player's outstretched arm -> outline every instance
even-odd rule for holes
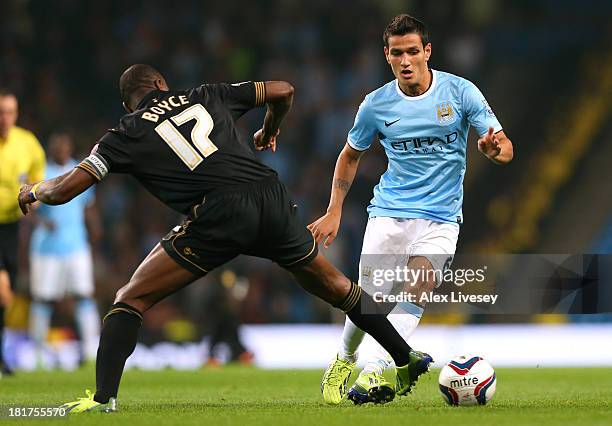
[[[513,146],[511,141],[505,134],[503,130],[494,134],[494,130],[491,126],[486,134],[478,140],[478,147],[479,151],[493,162],[501,165],[509,163],[513,158]]]
[[[312,233],[317,243],[324,239],[324,247],[327,248],[334,240],[336,236],[340,225],[343,203],[355,177],[360,159],[364,152],[356,150],[346,143],[337,160],[334,172],[329,205],[326,214],[314,222],[307,226]]]
[[[293,100],[294,88],[290,83],[283,81],[265,81],[265,101],[268,107],[262,128],[254,134],[254,143],[257,150],[265,150],[270,149],[274,152],[276,149],[276,138],[280,132],[280,125],[291,107]]]
[[[46,181],[42,181],[32,185],[27,184],[22,186],[19,193],[18,198],[19,205],[24,215],[28,214],[32,203],[39,201],[45,204],[54,205],[64,204],[83,192],[98,181],[89,173],[79,168],[75,168],[71,171],[61,176]]]

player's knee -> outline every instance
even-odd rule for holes
[[[138,299],[135,295],[131,287],[127,284],[119,289],[116,293],[114,303],[126,303],[132,305]]]
[[[115,295],[114,303],[124,302],[125,304],[125,300],[128,296],[128,292],[127,285],[122,287],[118,290],[117,291]]]
[[[422,292],[432,292],[435,288],[436,284],[435,280],[424,280],[420,282],[419,286],[419,290]]]
[[[153,304],[147,298],[142,296],[135,293],[133,286],[128,284],[117,290],[115,298],[114,303],[124,303],[133,307],[142,313],[148,310]]]

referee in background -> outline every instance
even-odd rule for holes
[[[12,289],[16,283],[18,232],[18,222],[22,215],[16,197],[22,184],[40,181],[44,178],[45,156],[43,149],[33,133],[15,125],[17,120],[18,112],[18,104],[16,96],[8,90],[0,89],[0,374],[10,375],[12,372],[4,361],[3,346],[4,314],[12,300]]]

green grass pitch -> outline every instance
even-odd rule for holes
[[[359,424],[374,426],[393,425],[515,425],[519,424],[556,425],[612,425],[612,369],[593,368],[579,369],[497,369],[497,393],[489,405],[481,407],[450,407],[444,403],[437,389],[437,370],[420,380],[412,395],[383,406],[354,406],[346,400],[339,406],[327,406],[320,400],[319,385],[322,370],[263,370],[241,367],[228,367],[218,369],[205,369],[193,372],[161,371],[157,372],[129,371],[125,372],[119,397],[119,413],[74,415],[70,419],[24,421],[1,418],[0,423],[40,425],[44,423],[90,425],[226,425],[336,425],[351,426]],[[55,406],[84,395],[85,386],[93,390],[94,370],[86,369],[73,372],[47,372],[19,373],[16,377],[0,379],[0,405],[5,406]]]

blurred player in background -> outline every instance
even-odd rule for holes
[[[248,291],[248,278],[238,276],[230,269],[223,271],[218,278],[209,284],[208,302],[204,308],[211,325],[210,329],[209,358],[206,365],[213,366],[221,365],[222,361],[218,355],[218,350],[221,344],[226,344],[229,351],[228,362],[238,362],[246,365],[253,364],[254,354],[245,347],[240,336],[240,327],[241,323],[239,309],[242,302]]]
[[[104,318],[96,362],[96,393],[64,405],[67,410],[74,413],[94,410],[115,411],[117,394],[125,362],[135,348],[143,313],[156,303],[237,256],[243,254],[270,259],[289,271],[306,290],[345,312],[353,322],[370,334],[388,350],[397,366],[397,393],[405,394],[427,368],[419,354],[412,350],[387,319],[380,306],[334,267],[319,253],[313,236],[299,218],[297,206],[275,172],[257,159],[250,146],[238,133],[235,121],[252,108],[265,105],[267,109],[261,129],[254,134],[253,143],[258,150],[275,149],[280,126],[292,104],[294,89],[289,83],[281,81],[205,84],[189,90],[170,90],[163,76],[149,65],[137,64],[127,69],[120,78],[120,93],[127,113],[116,128],[110,130],[102,137],[89,156],[71,171],[56,178],[21,187],[18,200],[25,215],[29,210],[29,204],[39,201],[46,204],[64,204],[101,180],[110,172],[131,174],[149,191],[168,206],[188,217],[183,224],[174,228],[149,254],[126,285],[117,292],[115,303]]]
[[[45,157],[44,152],[37,139],[31,132],[16,125],[18,114],[18,102],[16,96],[9,91],[0,88],[0,373],[11,374],[11,370],[4,361],[2,348],[5,311],[12,301],[12,290],[16,284],[18,233],[18,222],[22,215],[14,195],[21,185],[38,181],[43,178],[45,166]]]
[[[66,204],[59,206],[42,205],[36,212],[38,223],[32,235],[30,246],[30,269],[32,302],[30,312],[30,334],[37,346],[39,367],[42,361],[42,352],[49,330],[53,304],[68,296],[76,297],[75,316],[81,339],[81,355],[84,360],[95,360],[100,329],[100,319],[96,304],[93,298],[94,288],[92,257],[89,241],[95,242],[100,237],[100,225],[96,208],[94,189],[90,188]],[[73,169],[78,163],[72,158],[73,144],[70,136],[65,133],[57,133],[50,136],[48,150],[49,156],[45,177],[49,178],[63,174]]]
[[[386,28],[383,35],[385,56],[396,79],[367,95],[360,106],[345,146],[336,162],[329,206],[325,215],[309,226],[318,242],[323,240],[327,248],[333,241],[339,229],[343,202],[354,179],[360,158],[377,137],[384,148],[388,159],[388,168],[374,189],[374,196],[368,209],[369,218],[364,237],[360,265],[360,284],[371,283],[371,271],[407,265],[408,269],[441,272],[450,266],[454,255],[462,217],[463,181],[466,165],[466,152],[469,127],[474,126],[479,136],[478,150],[495,164],[506,164],[513,159],[513,147],[481,92],[472,82],[454,75],[431,69],[427,66],[432,49],[424,23],[404,13],[395,17]],[[357,350],[365,334],[347,317],[337,358],[330,365],[323,378],[322,389],[324,400],[331,404],[339,404],[346,394],[346,386],[357,359]],[[347,396],[356,404],[387,402],[393,390],[381,374],[391,363],[384,349],[379,348],[376,356],[369,360]],[[403,302],[392,309],[389,319],[400,334],[407,340],[417,326],[423,311],[423,305]],[[423,272],[415,282],[409,283],[413,294],[432,291],[440,283],[439,274]]]

